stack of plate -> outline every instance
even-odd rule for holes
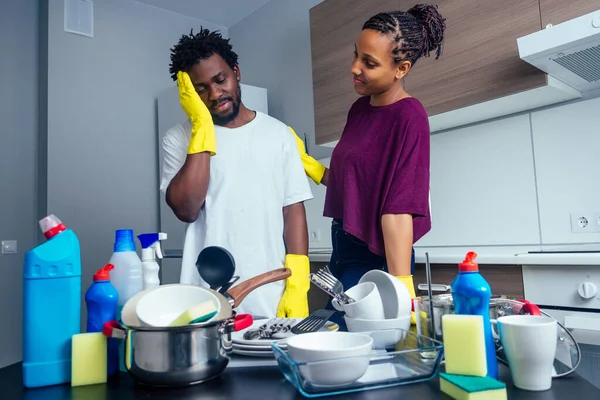
[[[295,335],[289,330],[303,319],[285,318],[272,319],[265,319],[255,320],[252,326],[240,331],[232,333],[233,353],[239,355],[255,357],[274,357],[273,351],[271,345],[273,343]],[[286,332],[281,331],[273,335],[267,339],[258,338],[252,339],[245,339],[244,334],[249,331],[253,331],[258,329],[267,323],[267,331],[275,323],[288,328],[284,331]],[[333,332],[338,330],[338,325],[328,321],[319,331]],[[279,348],[286,349],[285,343],[279,342]]]

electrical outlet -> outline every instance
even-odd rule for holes
[[[582,233],[596,233],[600,232],[600,212],[570,212],[571,232],[575,234]]]
[[[309,232],[309,242],[314,242],[312,243],[319,242],[320,242],[321,238],[321,233],[319,229],[312,231]]]
[[[1,241],[1,254],[12,254],[17,253],[17,241],[15,240],[3,240],[5,241]]]

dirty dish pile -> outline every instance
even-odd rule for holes
[[[274,356],[271,344],[277,342],[281,348],[287,348],[285,340],[297,335],[291,332],[291,328],[303,320],[300,318],[274,318],[270,319],[265,319],[255,320],[252,326],[240,331],[232,333],[233,353],[241,356],[274,358]],[[339,328],[337,324],[328,321],[319,331],[326,333],[336,332]]]
[[[344,317],[349,332],[362,332],[366,333],[387,330],[399,329],[408,330],[411,322],[411,301],[409,292],[402,282],[394,276],[381,270],[373,270],[366,273],[360,280],[358,284],[345,292],[357,302],[346,305],[339,304],[335,299],[331,302],[335,308],[346,313]]]

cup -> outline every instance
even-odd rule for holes
[[[557,347],[557,321],[547,316],[521,315],[502,316],[496,320],[491,320],[492,324],[497,324],[501,343],[508,362],[513,383],[517,388],[532,391],[542,391],[551,389],[555,358]]]
[[[375,319],[385,319],[383,304],[380,294],[376,285],[372,282],[362,282],[344,292],[350,297],[356,301],[349,304],[340,304],[336,299],[332,300],[332,305],[339,311],[345,312],[347,316],[352,318]]]

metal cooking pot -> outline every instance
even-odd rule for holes
[[[442,316],[446,314],[455,314],[452,294],[442,294],[432,296],[433,300],[433,310],[431,310],[429,299],[426,295],[415,299],[416,304],[414,308],[419,307],[420,314],[416,317],[420,319],[420,327],[425,335],[440,341],[443,339],[442,330]],[[491,319],[496,319],[502,316],[509,315],[524,314],[541,315],[539,308],[535,305],[524,300],[522,301],[513,300],[505,296],[493,296],[490,301],[489,315]],[[433,320],[429,317],[433,311]]]
[[[203,288],[217,297],[220,303],[220,312],[215,318],[207,322],[174,327],[146,327],[130,325],[125,321],[111,321],[106,323],[103,330],[104,336],[125,340],[124,353],[125,366],[127,370],[137,382],[153,386],[182,386],[201,383],[217,376],[227,367],[232,348],[231,332],[243,329],[252,324],[252,317],[248,315],[236,315],[233,308],[238,306],[248,294],[255,289],[268,283],[286,279],[292,274],[289,269],[283,268],[264,273],[239,284],[222,294],[211,289]]]

